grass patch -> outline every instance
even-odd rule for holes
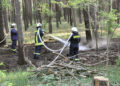
[[[116,66],[109,66],[99,65],[101,66],[93,67],[89,67],[89,69],[93,70],[97,70],[99,71],[98,74],[90,77],[80,77],[78,74],[77,76],[79,79],[81,81],[79,82],[70,76],[64,76],[66,77],[62,78],[62,80],[60,76],[54,76],[54,74],[46,75],[44,71],[43,73],[41,70],[42,75],[39,75],[38,77],[38,73],[33,73],[35,74],[25,71],[19,70],[15,72],[10,72],[0,71],[0,86],[79,86],[80,82],[82,84],[82,86],[92,86],[92,81],[94,76],[102,76],[106,77],[110,79],[110,84],[113,86],[119,86],[120,84],[120,76],[119,78],[120,73],[119,70],[120,72],[120,67]]]
[[[0,71],[0,77],[1,75],[0,79],[1,77],[0,82],[0,86],[27,86],[28,84],[28,77],[29,73],[21,70],[14,72],[9,72],[9,73],[4,71]]]

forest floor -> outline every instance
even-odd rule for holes
[[[116,61],[120,53],[120,39],[118,38],[116,39],[112,39],[112,45],[111,43],[109,50],[110,48],[109,55],[109,64],[111,64],[107,67],[103,66],[106,64],[104,63],[103,62],[101,67],[101,65],[95,66],[97,65],[87,68],[93,70],[97,70],[98,74],[98,75],[102,75],[108,77],[110,80],[111,86],[120,86],[117,84],[120,84],[119,81],[119,69],[120,71],[119,67],[113,66],[116,65]],[[42,80],[37,78],[37,79],[32,78],[32,80],[26,75],[24,75],[25,74],[27,74],[23,72],[23,75],[23,76],[21,74],[21,79],[23,77],[25,76],[25,80],[27,77],[27,81],[30,81],[28,82],[27,82],[23,85],[22,86],[28,86],[25,84],[32,84],[29,86],[80,86],[75,84],[78,83],[82,83],[82,86],[91,86],[93,76],[89,76],[85,78],[84,76],[80,76],[82,78],[79,78],[80,82],[79,82],[73,78],[72,78],[68,76],[64,77],[63,81],[56,79],[52,74],[48,75],[45,75],[38,78],[42,78]],[[29,64],[20,66],[20,65],[17,64],[18,57],[18,53],[13,53],[10,48],[10,45],[3,47],[0,48],[0,63],[2,62],[5,64],[1,66],[0,65],[0,70],[2,70],[13,71],[13,70],[17,71],[22,68],[23,69],[27,70],[30,65]],[[86,65],[93,65],[105,60],[106,60],[107,56],[107,52],[105,47],[103,47],[99,49],[98,52],[94,49],[83,51],[79,51],[79,55],[78,55],[80,59],[80,62]],[[25,44],[25,57],[29,57],[28,58],[36,67],[40,67],[42,65],[49,64],[57,55],[47,50],[43,47],[42,46],[41,58],[38,60],[33,59],[34,55],[34,44]],[[53,41],[55,42],[47,42],[45,43],[48,47],[52,49],[56,49],[56,50],[61,48],[62,46],[63,48],[63,44],[57,41]],[[16,84],[18,81],[19,83],[23,83],[23,82],[16,78],[12,82],[11,78],[15,77],[17,76],[15,72],[15,75],[13,74],[10,79],[10,81],[9,79],[10,83],[13,83],[17,85],[14,86],[21,86]],[[69,48],[68,47],[63,51],[62,56],[63,54],[66,58],[69,52]],[[3,80],[3,83],[6,82],[7,78]],[[61,58],[57,59],[60,60],[64,60]],[[4,85],[2,86],[7,86],[8,85]],[[49,83],[51,85],[48,85]],[[78,76],[80,75],[76,75]],[[45,85],[46,83],[47,85]],[[18,73],[19,75],[19,72]],[[67,84],[68,83],[70,84]],[[3,85],[0,85],[1,86]]]
[[[47,50],[43,47],[42,46],[41,56],[39,60],[32,59],[34,58],[34,44],[28,44],[30,45],[25,45],[25,57],[29,57],[27,58],[30,59],[34,65],[35,64],[36,66],[40,66],[41,65],[50,63],[57,55]],[[106,56],[107,58],[107,52],[106,48],[102,48],[98,50],[98,53],[95,49],[83,51],[79,51],[79,55],[78,55],[81,60],[79,60],[83,63],[88,64],[93,64],[97,63],[101,61],[103,61],[107,59]],[[14,69],[19,67],[19,65],[17,63],[18,57],[18,53],[13,53],[10,48],[10,44],[9,46],[1,48],[0,49],[0,62],[3,62],[4,64],[4,66],[2,67],[0,67],[0,69]],[[118,59],[119,53],[120,43],[117,41],[119,40],[118,38],[116,43],[114,40],[114,43],[110,45],[109,57],[110,61],[109,59],[109,64],[114,65],[116,62],[117,57]],[[46,44],[49,48],[53,49],[57,49],[56,50],[61,48],[63,45],[62,43],[55,41],[57,42],[47,42]],[[65,49],[62,54],[66,57],[67,57],[68,52],[69,54],[69,49],[68,47],[66,48]],[[112,39],[115,40],[117,39]],[[28,66],[27,64],[26,67]],[[25,67],[24,65],[23,67]]]

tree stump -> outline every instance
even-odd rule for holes
[[[94,76],[93,85],[94,86],[110,86],[109,83],[109,79],[102,76],[96,76],[95,78]]]

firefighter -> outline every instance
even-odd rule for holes
[[[79,59],[77,53],[78,55],[79,48],[80,36],[76,27],[72,27],[71,31],[72,29],[72,35],[69,41],[70,41],[70,48],[69,52],[70,60],[73,60],[78,61]]]
[[[15,54],[16,52],[16,47],[18,38],[18,34],[16,28],[16,24],[14,22],[11,26],[11,36],[12,44],[11,49]]]
[[[40,41],[40,37],[42,38],[44,34],[44,31],[42,30],[42,24],[40,23],[37,24],[36,31],[35,31],[35,53],[34,53],[34,59],[40,59],[40,52],[41,52],[42,42]],[[41,36],[39,37],[39,36]]]

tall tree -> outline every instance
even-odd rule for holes
[[[4,8],[3,12],[4,22],[4,26],[7,33],[9,32],[8,21],[8,13],[6,8]]]
[[[11,22],[16,22],[16,21],[15,18],[16,20],[15,10],[16,12],[15,7],[15,1],[17,0],[11,0],[12,7],[11,16]]]
[[[59,13],[60,15],[59,10],[59,5],[57,4],[55,4],[56,10],[56,27],[59,28]]]
[[[78,16],[80,24],[81,22],[82,24],[82,12],[80,6],[77,11]]]
[[[72,11],[72,17],[74,25],[75,28],[77,26],[76,19],[76,9],[73,7],[71,7]]]
[[[20,1],[18,0],[16,0],[16,19],[18,31],[18,49],[19,53],[18,64],[22,65],[25,64],[24,55],[24,50],[23,52],[24,46],[23,41],[24,43],[23,36],[22,23],[21,10],[20,5]]]
[[[89,18],[88,11],[88,7],[84,8],[83,9],[83,13],[85,25],[86,31],[86,39],[88,42],[92,40],[90,28]]]
[[[27,0],[22,0],[23,12],[23,18],[24,22],[25,32],[27,30],[29,26],[28,16],[27,7],[27,3],[26,5]]]
[[[68,8],[68,21],[72,27],[73,24],[72,13],[72,9],[70,8]]]
[[[48,21],[49,25],[49,33],[52,33],[52,18],[51,13],[52,9],[51,4],[51,0],[49,0],[49,8],[50,12]]]
[[[22,0],[23,12],[23,16],[24,14],[23,18],[25,27],[25,30],[27,30],[30,24],[31,26],[32,24],[32,1],[30,0]]]
[[[2,8],[2,0],[0,0],[0,42],[4,39],[5,36],[4,36],[3,23],[2,11],[3,13]],[[2,43],[0,43],[0,46],[4,45],[6,43],[5,39]]]

